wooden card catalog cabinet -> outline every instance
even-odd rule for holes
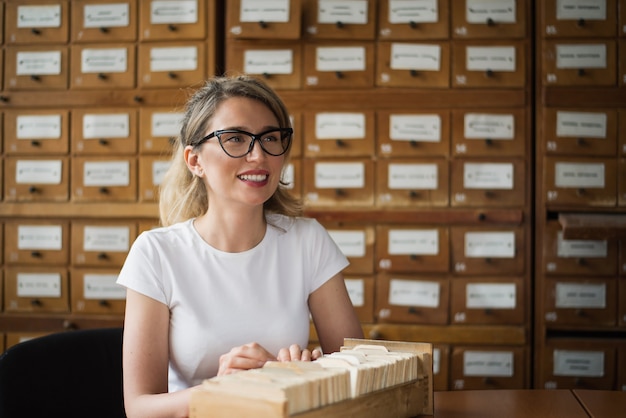
[[[324,224],[331,237],[350,262],[349,266],[344,269],[344,274],[372,274],[374,271],[374,252],[375,232],[374,227],[369,225],[359,226],[350,226],[335,224]]]
[[[524,288],[523,278],[499,278],[470,278],[466,279],[456,278],[451,281],[451,322],[458,324],[500,324],[504,325],[523,324],[525,319],[525,292],[529,291]]]
[[[168,157],[164,157],[153,155],[139,156],[139,201],[144,202],[158,202],[159,188],[165,174],[171,165],[171,159]]]
[[[451,358],[451,389],[456,390],[501,389],[513,389],[524,387],[526,369],[525,365],[526,350],[522,347],[483,347],[479,346],[461,347],[453,347]]]
[[[442,88],[449,88],[450,68],[450,42],[439,42],[419,43],[397,42],[377,42],[376,79],[376,85],[380,87]]]
[[[135,76],[136,72],[136,53],[134,45],[128,44],[99,44],[95,45],[72,45],[71,50],[70,89],[111,89],[134,88],[136,84]]]
[[[138,83],[139,88],[169,88],[188,87],[202,82],[206,77],[206,46],[201,42],[191,42],[152,43],[144,43],[139,45]]]
[[[28,46],[8,46],[5,50],[4,88],[8,90],[63,90],[68,88],[69,69],[68,46]]]
[[[5,271],[5,312],[14,312],[44,313],[57,312],[69,312],[69,297],[68,274],[67,269],[60,267],[7,267]]]
[[[92,0],[76,4],[72,4],[72,8],[71,12],[72,16],[71,35],[72,40],[76,42],[104,42],[133,41],[137,40],[138,20],[137,0]]]
[[[303,30],[305,38],[312,39],[354,39],[371,40],[375,39],[376,23],[376,2],[365,0],[306,0],[303,5]]]
[[[141,154],[149,154],[170,155],[174,145],[180,134],[180,130],[184,114],[182,110],[176,111],[170,107],[141,107],[139,110],[139,150]]]
[[[383,157],[404,157],[449,156],[450,140],[450,113],[446,110],[423,111],[419,112],[408,110],[398,111],[388,111],[382,110],[376,112],[377,131],[376,136],[377,146],[376,155]]]
[[[459,157],[467,156],[472,157],[484,156],[489,157],[524,157],[527,139],[527,122],[526,113],[523,108],[512,108],[510,109],[494,109],[484,110],[480,112],[467,110],[452,110],[452,155]]]
[[[69,150],[69,110],[37,110],[23,109],[21,110],[4,110],[4,150],[8,155],[17,154],[49,155],[60,154],[67,154]]]
[[[371,276],[360,276],[348,274],[344,276],[344,281],[351,301],[358,318],[361,323],[374,323],[374,306],[375,284],[375,278]]]
[[[5,201],[16,202],[65,202],[69,200],[69,176],[70,170],[68,157],[60,156],[51,156],[47,158],[35,156],[23,157],[7,157],[3,160],[5,164],[4,179]]]
[[[69,224],[65,221],[16,220],[6,222],[4,234],[4,260],[9,265],[21,264],[28,265],[63,265],[68,264],[70,235]]]
[[[467,0],[451,1],[451,15],[452,27],[451,31],[454,38],[490,38],[494,39],[513,38],[525,38],[528,17],[526,13],[528,0],[501,0],[497,1]]]
[[[70,270],[71,280],[71,306],[72,312],[78,313],[95,314],[110,314],[123,315],[125,310],[126,289],[116,283],[117,278],[119,273],[119,269],[99,269],[73,268]]]
[[[544,305],[545,315],[544,319],[548,324],[571,325],[607,326],[617,326],[617,300],[615,296],[618,292],[617,279],[600,279],[596,278],[586,279],[565,277],[557,279],[545,279]]]
[[[302,166],[302,160],[298,158],[299,159],[290,159],[290,160],[283,169],[281,180],[281,187],[287,190],[290,194],[299,199],[302,199],[302,186],[303,181]]]
[[[377,321],[382,323],[391,322],[417,324],[447,324],[449,315],[450,280],[437,277],[421,276],[417,279],[414,275],[400,274],[379,274],[376,279],[375,304],[375,314]]]
[[[336,159],[310,159],[304,160],[304,191],[305,204],[314,207],[371,207],[374,203],[374,162],[370,159],[352,159],[338,158]]]
[[[411,40],[434,39],[447,39],[449,35],[449,22],[450,6],[447,0],[430,0],[415,2],[408,2],[401,0],[379,0],[378,23],[378,39],[383,40]]]
[[[594,341],[578,339],[568,339],[556,341],[548,341],[543,360],[544,364],[542,380],[543,387],[547,389],[578,388],[604,390],[612,390],[616,375],[616,347],[608,341]]]
[[[133,154],[137,151],[138,123],[137,109],[129,108],[119,108],[99,109],[76,109],[72,111],[72,151],[79,155]]]
[[[143,41],[197,39],[201,39],[205,37],[207,28],[207,18],[206,1],[198,0],[169,1],[167,0],[144,0],[138,2],[140,9],[139,13],[140,17],[139,38]]]
[[[54,43],[60,44],[68,42],[69,30],[69,5],[67,0],[61,0],[50,2],[45,2],[34,0],[10,1],[5,3],[5,21],[4,25],[5,35],[5,43],[10,44],[41,44]]]
[[[617,0],[583,1],[575,1],[543,0],[536,5],[544,9],[538,14],[544,18],[541,24],[541,32],[544,37],[551,37],[584,38],[612,37],[616,36],[617,18]]]
[[[304,88],[340,89],[347,88],[351,89],[358,88],[374,88],[375,66],[375,44],[371,42],[358,42],[336,41],[332,43],[327,42],[323,43],[304,43],[304,63],[303,70]]]
[[[71,227],[71,256],[72,264],[76,266],[105,267],[121,267],[125,260],[131,245],[134,241],[137,235],[137,224],[126,222],[101,222],[73,221]]]
[[[616,147],[618,126],[617,111],[613,109],[579,109],[573,110],[565,109],[545,108],[543,120],[544,128],[543,134],[544,142],[544,151],[546,155],[552,154],[590,156],[614,156]]]
[[[403,272],[415,272],[446,273],[449,269],[450,252],[449,247],[449,233],[448,228],[427,226],[402,226],[378,225],[376,231],[376,263],[378,271]]]
[[[375,134],[374,111],[365,111],[363,112],[308,112],[303,115],[304,123],[304,157],[366,157],[374,155]]]
[[[137,200],[137,159],[122,157],[116,159],[112,157],[75,157],[72,161],[72,179],[71,183],[72,201],[77,202],[133,202]]]
[[[543,63],[541,76],[546,86],[615,86],[617,74],[617,48],[615,40],[582,40],[568,41],[544,40],[542,53]]]
[[[254,0],[233,0],[226,8],[226,35],[231,38],[244,39],[299,39],[301,34],[301,0],[281,0],[269,2],[261,2]]]
[[[528,43],[524,41],[511,41],[491,40],[487,43],[476,41],[457,41],[453,44],[452,53],[452,86],[458,88],[521,88],[526,86],[526,57],[530,56]]]

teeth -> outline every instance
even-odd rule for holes
[[[243,180],[255,182],[261,182],[266,180],[268,176],[266,175],[242,175],[238,177]]]

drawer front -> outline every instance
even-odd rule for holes
[[[69,297],[68,274],[67,269],[60,267],[7,267],[4,275],[5,283],[5,312],[49,313],[69,311]]]
[[[449,271],[450,256],[449,247],[449,230],[445,227],[441,227],[410,225],[395,226],[387,225],[378,225],[376,231],[376,261],[377,271],[402,272],[414,272],[445,273]]]
[[[498,39],[521,38],[526,37],[528,1],[520,0],[514,1],[514,8],[508,7],[511,2],[506,2],[507,7],[502,7],[501,2],[486,2],[470,0],[456,0],[451,8],[451,16],[452,26],[451,33],[453,38],[485,38]]]
[[[376,86],[381,87],[437,88],[449,88],[450,71],[450,42],[436,41],[418,43],[400,42],[378,42],[376,50],[377,57],[376,64]]]
[[[161,107],[141,107],[139,110],[139,150],[141,154],[158,154],[159,156],[171,154],[175,143],[178,139],[184,114],[182,111],[174,112],[171,108]]]
[[[475,278],[467,279],[456,278],[451,280],[451,323],[456,324],[489,325],[523,325],[525,318],[525,303],[527,290],[524,285],[523,278],[499,278]]]
[[[4,36],[6,44],[38,44],[53,43],[62,44],[68,41],[70,21],[69,20],[69,5],[67,0],[59,0],[45,4],[40,1],[27,0],[16,2],[7,2],[5,6],[6,10],[4,11],[5,21],[4,28],[5,36]]]
[[[337,41],[321,43],[304,43],[303,89],[354,89],[373,88],[375,76],[375,43],[366,41],[354,42],[345,42]]]
[[[171,2],[160,0],[138,1],[139,7],[139,40],[144,41],[173,40],[194,39],[202,39],[206,36],[208,11],[206,9],[208,2],[199,0],[191,2]]]
[[[542,56],[544,57],[541,75],[544,84],[548,86],[616,86],[617,68],[617,48],[615,40],[585,40],[565,41],[545,40],[543,44]]]
[[[52,156],[48,158],[30,156],[28,157],[5,157],[4,162],[4,179],[5,201],[14,202],[65,202],[69,200],[69,157]]]
[[[171,165],[171,160],[169,157],[151,156],[140,156],[138,160],[139,166],[139,201],[144,202],[158,202],[159,190],[163,177]]]
[[[137,110],[129,108],[112,108],[110,109],[76,109],[72,111],[72,151],[79,155],[108,155],[135,154],[137,150],[138,126]]]
[[[525,357],[528,355],[523,347],[495,347],[491,346],[485,347],[468,347],[458,346],[453,348],[451,355],[451,390],[514,389],[520,389],[525,387]]]
[[[344,277],[346,287],[350,298],[356,313],[361,323],[374,323],[374,306],[375,280],[373,276],[369,275],[364,276],[360,275],[346,274]]]
[[[353,40],[360,39],[371,40],[375,39],[376,23],[376,1],[352,2],[336,2],[324,0],[310,0],[305,2],[302,9],[303,25],[303,32],[305,39],[311,40],[316,39],[349,39]]]
[[[448,156],[450,152],[450,112],[446,110],[420,111],[414,111],[407,109],[399,111],[387,111],[383,110],[376,112],[377,130],[376,134],[377,148],[377,155],[383,157],[413,157],[436,156]]]
[[[369,159],[304,159],[304,184],[303,188],[305,204],[314,207],[371,207],[374,202],[374,162]]]
[[[541,373],[543,387],[547,389],[580,389],[613,390],[616,376],[616,348],[612,343],[583,340],[571,340],[564,341],[547,341],[543,354],[544,369]]]
[[[375,228],[371,225],[348,225],[336,223],[323,223],[328,232],[350,262],[350,265],[343,270],[344,274],[372,274],[374,271],[374,256]]]
[[[20,111],[10,110],[4,111],[4,150],[8,155],[17,154],[51,155],[58,154],[67,154],[69,150],[69,110],[35,110],[25,109]]]
[[[409,8],[395,7],[397,3],[392,0],[379,0],[378,23],[378,39],[383,40],[412,40],[435,39],[445,39],[449,38],[449,26],[450,5],[447,0],[435,0],[436,7],[430,7],[429,2],[421,2],[424,4],[416,4]]]
[[[7,221],[4,226],[4,258],[6,263],[10,265],[18,264],[29,265],[64,265],[68,263],[69,257],[70,227],[68,221],[43,221],[30,219],[24,220]]]
[[[124,314],[125,308],[125,303],[126,289],[120,286],[115,283],[118,277],[119,269],[87,269],[73,268],[70,273],[71,275],[71,306],[72,312],[77,313],[105,315],[110,314],[117,315]]]
[[[433,344],[433,390],[438,391],[445,391],[450,390],[449,383],[450,357],[450,346],[443,344]]]
[[[271,3],[266,5],[261,2],[255,2],[255,5],[248,1],[245,5],[245,9],[242,9],[242,0],[231,0],[226,8],[226,36],[230,38],[239,39],[299,39],[301,32],[301,0],[289,0],[284,8],[276,7]]]
[[[617,19],[617,0],[606,0],[599,2],[595,2],[594,7],[590,7],[582,3],[577,4],[575,3],[569,4],[560,2],[557,0],[546,0],[539,3],[540,10],[538,12],[542,18],[540,33],[546,37],[575,38],[586,38],[613,37],[616,35]]]
[[[374,155],[375,133],[375,119],[373,111],[355,112],[307,112],[303,114],[304,128],[304,157],[368,157]]]
[[[75,157],[72,161],[72,179],[71,183],[72,197],[73,202],[100,202],[104,201],[123,202],[137,201],[137,159],[122,157],[116,159],[100,157]]]
[[[138,48],[138,88],[175,88],[191,86],[206,78],[206,46],[201,42],[186,41],[188,42],[150,43],[140,44]]]
[[[114,267],[118,268],[122,266],[127,255],[131,245],[137,237],[137,224],[128,222],[73,221],[71,227],[71,255],[72,265],[79,266],[102,267]]]
[[[136,86],[135,70],[136,66],[136,50],[134,45],[109,43],[111,44],[85,45],[73,45],[71,49],[70,78],[70,89],[130,89]]]
[[[76,42],[106,42],[133,41],[137,40],[138,20],[137,0],[128,0],[117,2],[112,2],[109,0],[91,0],[85,4],[73,4],[71,12],[72,18],[71,35],[72,40]]]
[[[4,86],[5,90],[64,90],[68,88],[69,70],[69,51],[67,46],[52,45],[48,46],[32,46],[9,46],[5,48]]]

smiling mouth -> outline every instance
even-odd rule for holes
[[[252,175],[244,175],[246,174],[238,176],[238,178],[245,181],[256,182],[263,182],[267,180],[269,176],[267,175],[258,174]]]

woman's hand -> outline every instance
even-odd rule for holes
[[[288,348],[284,348],[280,350],[277,357],[278,361],[310,361],[318,359],[322,356],[322,352],[317,349],[311,351],[307,349],[302,349],[298,344],[293,344]]]
[[[218,376],[245,370],[262,367],[267,361],[276,361],[277,358],[256,342],[255,342],[232,348],[228,353],[221,355],[219,361]]]

